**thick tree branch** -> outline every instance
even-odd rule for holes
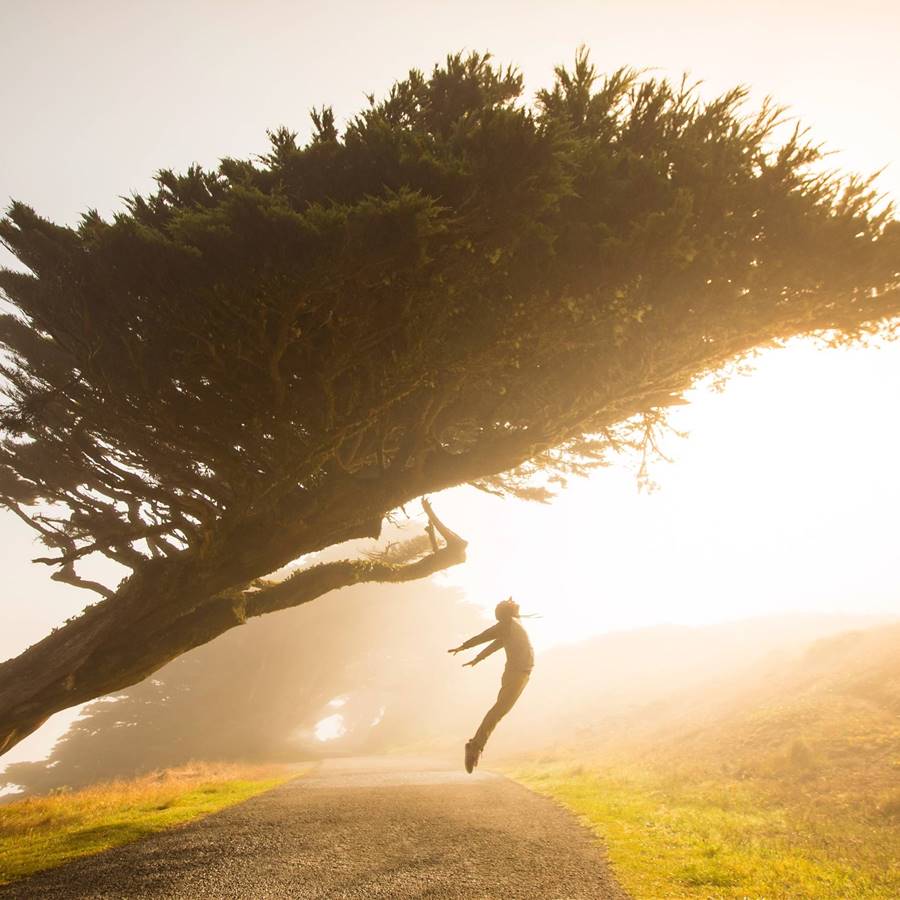
[[[435,514],[429,501],[425,499],[422,504],[428,518],[427,531],[432,534],[435,528],[447,542],[440,548],[435,541],[431,554],[411,562],[395,563],[374,559],[345,560],[314,566],[296,573],[284,581],[245,595],[245,611],[248,618],[306,603],[330,591],[360,583],[397,583],[420,579],[465,561],[467,542],[444,525]]]
[[[445,537],[446,544],[423,558],[403,564],[372,560],[348,560],[314,567],[258,591],[217,590],[202,600],[204,583],[211,586],[216,582],[205,580],[190,554],[176,559],[147,560],[144,567],[121,586],[119,590],[14,659],[0,664],[0,754],[4,753],[59,710],[122,689],[145,678],[177,656],[211,640],[251,617],[309,602],[333,590],[365,582],[397,583],[421,578],[465,561],[466,542],[439,521],[426,501],[428,521]]]

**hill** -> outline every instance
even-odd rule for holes
[[[509,762],[510,769],[525,783],[559,800],[586,818],[604,839],[622,882],[639,898],[775,897],[889,900],[900,895],[900,626],[894,623],[828,635],[800,646],[788,646],[751,664],[719,668],[719,677],[648,697],[647,702],[622,704],[618,712],[602,713],[570,741],[559,740],[541,752],[520,755]]]

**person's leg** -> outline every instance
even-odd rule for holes
[[[512,708],[524,689],[529,679],[530,672],[504,672],[500,690],[496,702],[488,711],[470,743],[480,753],[484,748],[488,739],[498,723]]]

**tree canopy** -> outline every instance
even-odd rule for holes
[[[707,101],[687,83],[676,85],[625,68],[601,78],[582,52],[571,69],[558,68],[555,83],[527,104],[521,74],[479,54],[451,56],[427,77],[416,70],[339,130],[329,108],[313,111],[313,136],[304,144],[286,127],[272,132],[270,153],[252,160],[223,159],[216,170],[159,171],[154,194],[131,197],[110,222],[90,210],[76,227],[58,226],[15,202],[0,225],[0,238],[29,271],[0,273],[0,287],[12,308],[0,321],[4,347],[0,500],[41,534],[55,578],[100,591],[104,601],[0,670],[0,751],[12,745],[54,711],[132,683],[182,652],[253,616],[311,599],[348,583],[416,578],[463,559],[465,543],[428,513],[443,537],[391,558],[340,561],[308,569],[278,585],[258,581],[291,560],[353,538],[379,534],[384,515],[415,498],[459,483],[541,497],[534,472],[562,477],[600,462],[622,440],[642,439],[696,379],[755,348],[807,333],[850,339],[900,314],[900,229],[868,180],[826,172],[822,152],[797,129],[782,135],[782,112],[770,103],[748,113],[744,88]],[[133,572],[115,589],[80,579],[76,564],[91,552],[105,554]]]

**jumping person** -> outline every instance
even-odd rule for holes
[[[495,609],[497,624],[447,652],[454,654],[486,642],[491,641],[477,656],[463,666],[474,666],[501,648],[505,650],[507,659],[497,700],[485,716],[475,735],[465,746],[465,768],[468,773],[472,773],[489,737],[498,723],[512,708],[527,684],[534,664],[533,650],[526,631],[518,620],[520,613],[519,605],[510,597],[497,605]]]

